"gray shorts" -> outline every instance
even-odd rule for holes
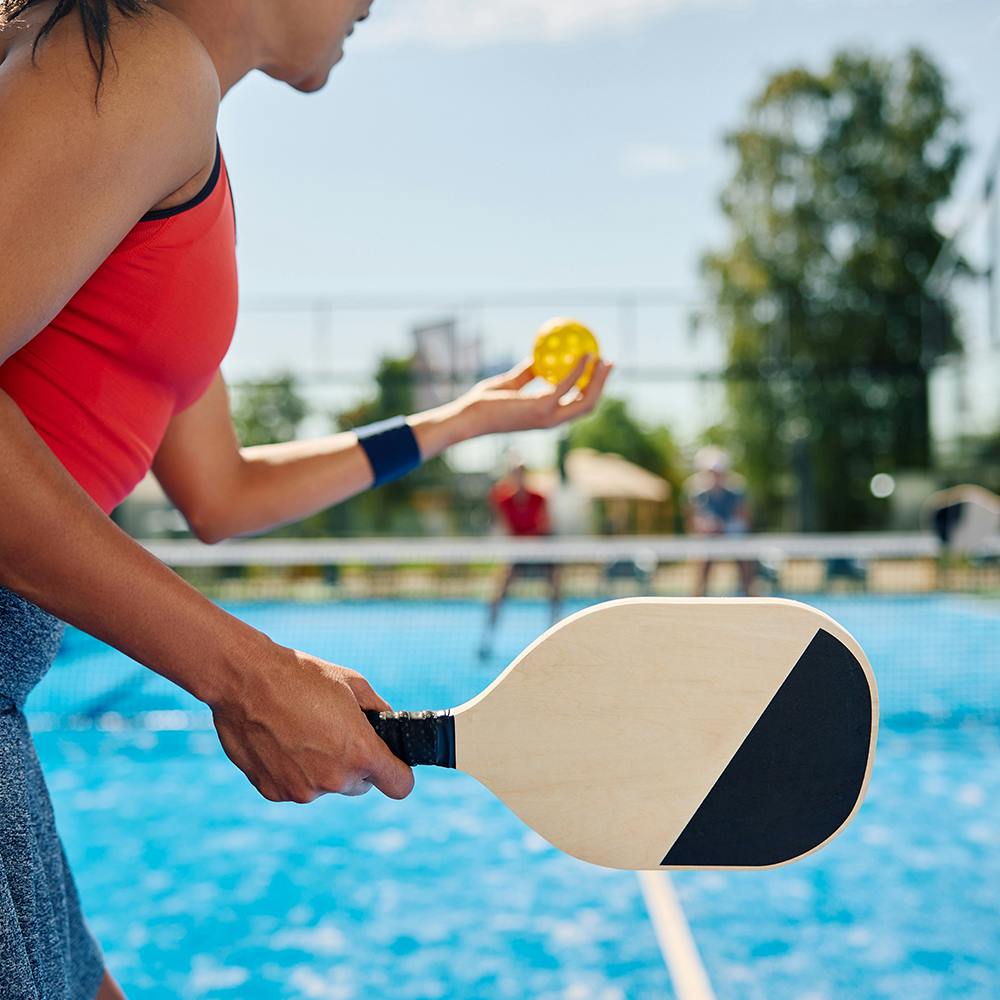
[[[59,647],[64,625],[51,615],[0,586],[0,1000],[92,1000],[105,974],[102,956],[83,919],[76,889],[55,825],[51,804],[23,711],[25,697],[46,673]]]

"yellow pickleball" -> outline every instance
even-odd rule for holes
[[[533,349],[533,369],[538,376],[553,384],[557,384],[573,370],[583,355],[590,354],[592,359],[575,385],[580,389],[585,388],[590,381],[600,350],[595,336],[588,328],[575,320],[564,318],[555,318],[544,324],[538,332]]]

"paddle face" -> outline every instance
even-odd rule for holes
[[[573,615],[544,634],[478,697],[453,711],[455,765],[478,779],[551,844],[583,860],[613,868],[758,868],[783,864],[812,852],[840,831],[859,806],[870,774],[877,727],[877,693],[870,667],[855,640],[827,616],[796,602],[768,599],[712,600],[640,598],[606,603]]]

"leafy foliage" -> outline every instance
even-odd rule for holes
[[[232,407],[232,417],[240,443],[246,447],[289,441],[294,439],[299,427],[307,413],[307,404],[298,391],[294,376],[287,374],[263,383],[247,383],[233,387],[234,403]]]
[[[344,430],[355,429],[381,420],[412,412],[414,404],[414,380],[412,359],[382,357],[375,376],[376,391],[372,397],[336,415],[337,425]]]
[[[738,163],[720,201],[733,233],[730,247],[703,260],[727,340],[729,415],[757,510],[771,527],[790,521],[804,529],[846,530],[878,526],[881,507],[868,493],[869,478],[878,471],[927,468],[931,460],[927,373],[938,357],[960,349],[951,303],[927,281],[943,242],[933,220],[937,209],[948,197],[966,150],[942,74],[924,53],[913,50],[895,62],[844,51],[823,74],[797,68],[774,75],[751,105],[746,123],[726,139]],[[798,497],[798,516],[791,519],[791,500]]]
[[[419,498],[437,492],[453,490],[454,476],[444,459],[437,457],[401,479],[360,495],[324,513],[324,527],[331,534],[420,534],[424,529],[417,509]],[[340,430],[350,430],[393,417],[415,412],[413,359],[382,357],[375,376],[376,389],[372,396],[353,407],[334,416]]]

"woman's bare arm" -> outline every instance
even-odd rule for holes
[[[240,449],[231,420],[226,389],[220,375],[199,402],[173,419],[156,458],[154,472],[197,536],[209,543],[240,535],[251,534],[302,518],[340,502],[372,486],[372,471],[353,431],[313,440]],[[555,426],[589,412],[599,399],[611,366],[599,364],[585,393],[574,399],[564,399],[586,364],[586,359],[561,384],[533,392],[525,389],[534,377],[528,362],[499,377],[484,381],[458,400],[408,418],[425,461],[460,441],[485,434]]]
[[[78,486],[41,441],[10,398],[0,392],[0,464],[6,480],[0,494],[0,583],[124,652],[178,684],[212,707],[219,736],[228,754],[267,798],[305,802],[324,792],[362,790],[368,780],[390,796],[401,797],[412,788],[412,775],[376,736],[358,708],[388,708],[359,674],[280,646],[201,596],[114,525]]]

